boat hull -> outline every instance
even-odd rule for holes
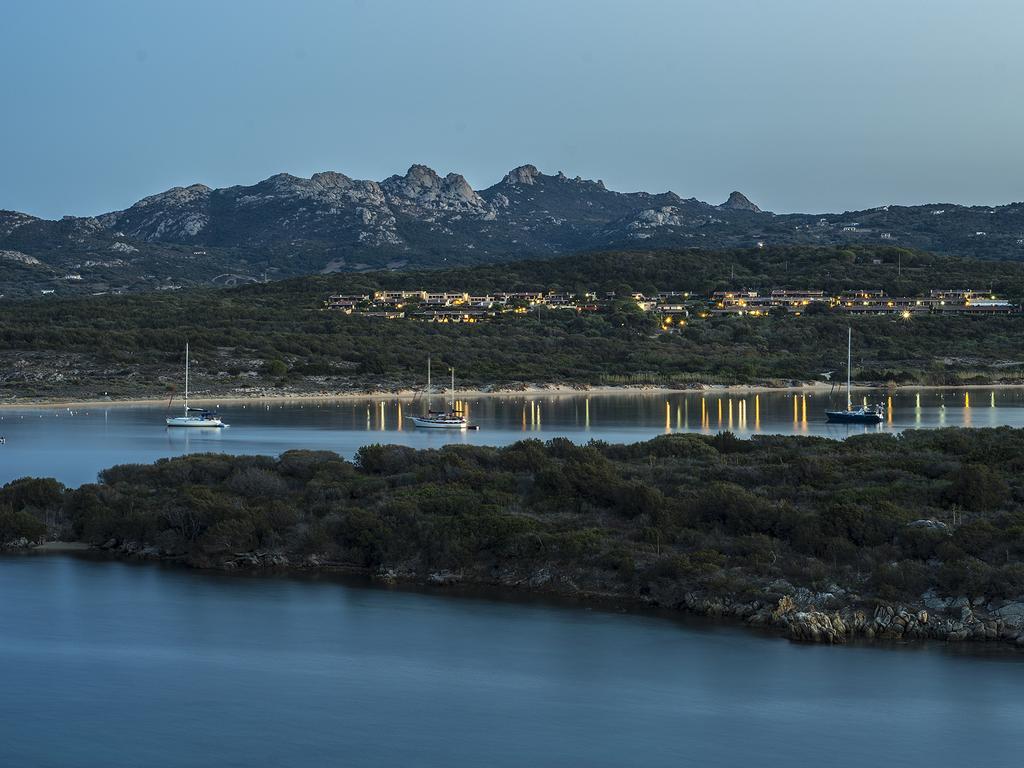
[[[872,424],[877,424],[883,422],[883,415],[876,413],[868,412],[826,411],[827,421],[831,423]]]
[[[165,419],[167,427],[202,428],[222,428],[226,426],[219,418],[209,419],[204,419],[192,417],[170,417]]]
[[[432,429],[459,430],[466,430],[469,426],[464,420],[446,419],[433,419],[417,417],[410,417],[416,428]]]

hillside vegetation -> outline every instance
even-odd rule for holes
[[[942,384],[1021,380],[1024,369],[1024,319],[1020,317],[917,317],[909,321],[889,316],[848,318],[840,313],[754,318],[714,318],[691,322],[678,333],[660,334],[656,319],[621,301],[599,313],[537,312],[467,326],[427,324],[344,315],[323,310],[324,299],[333,292],[362,292],[380,288],[425,288],[437,290],[583,290],[627,292],[677,289],[700,294],[723,288],[814,287],[833,292],[858,287],[882,287],[892,295],[921,293],[938,286],[984,287],[1016,300],[1024,296],[1024,264],[948,258],[893,249],[811,249],[793,248],[714,253],[699,251],[602,254],[444,271],[372,273],[305,278],[233,289],[18,302],[0,317],[0,394],[7,397],[163,396],[180,378],[184,343],[191,341],[196,392],[240,395],[276,392],[327,392],[408,387],[420,384],[428,352],[457,368],[464,386],[512,386],[521,381],[585,384],[640,382],[679,386],[695,383],[759,383],[795,379],[810,380],[843,364],[846,324],[854,325],[859,379]]]

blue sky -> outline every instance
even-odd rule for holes
[[[195,181],[217,186],[248,184],[281,170],[304,176],[325,169],[378,180],[418,162],[463,173],[476,188],[489,186],[513,166],[531,161],[543,170],[603,179],[612,190],[668,190],[718,203],[737,188],[769,210],[822,212],[891,203],[954,202],[991,204],[1024,199],[1024,102],[1019,89],[1024,76],[1024,3],[1001,0],[876,1],[764,0],[516,0],[510,3],[481,0],[203,0],[63,0],[6,2],[0,32],[0,67],[4,74],[0,120],[0,206],[44,216],[85,215],[125,207],[146,194]]]

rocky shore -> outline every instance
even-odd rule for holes
[[[300,558],[276,551],[246,552],[199,563],[140,543],[111,540],[96,548],[81,542],[37,542],[21,539],[6,543],[0,550],[12,551],[89,552],[119,559],[160,561],[225,571],[293,572],[353,574],[392,584],[496,588],[563,597],[598,604],[612,604],[625,607],[668,609],[701,616],[733,620],[747,626],[781,633],[795,642],[841,644],[853,641],[882,643],[932,641],[998,643],[1024,649],[1024,600],[1010,601],[965,597],[942,597],[927,591],[916,604],[892,604],[851,593],[835,585],[829,591],[816,593],[781,580],[765,585],[762,599],[684,590],[674,583],[647,583],[631,592],[602,578],[599,573],[587,571],[564,573],[549,565],[528,572],[508,567],[479,568],[463,571],[421,571],[408,565],[374,570],[348,563],[330,561],[314,555]]]

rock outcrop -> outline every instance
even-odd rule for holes
[[[759,213],[762,210],[739,191],[733,191],[725,202],[719,207],[726,210],[741,210]]]

